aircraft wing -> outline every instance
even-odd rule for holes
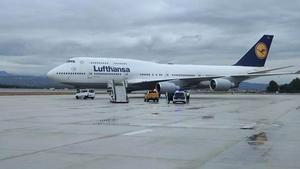
[[[203,81],[209,81],[216,78],[224,78],[229,77],[244,80],[251,78],[261,77],[266,76],[285,75],[287,75],[300,74],[300,71],[296,71],[298,72],[288,72],[270,73],[256,73],[252,72],[247,74],[243,74],[229,75],[231,76],[225,75],[216,76],[212,75],[208,75],[195,77],[181,78],[170,78],[164,79],[166,78],[150,79],[134,79],[128,80],[129,85],[130,84],[149,83],[155,83],[169,81],[176,80],[180,80],[187,83],[197,83]],[[275,69],[278,70],[278,68]]]
[[[253,78],[267,76],[283,75],[287,75],[300,74],[300,71],[296,71],[298,72],[287,72],[271,73],[251,73],[247,74],[233,75],[229,77],[240,78]]]
[[[163,78],[159,79],[161,78],[155,79],[132,79],[128,80],[129,85],[130,84],[145,83],[155,83],[169,81],[175,80],[190,81],[208,81],[212,79],[217,78],[226,77],[224,76],[218,76],[208,75],[206,76],[201,76],[190,78],[192,77],[184,78],[175,78],[177,77],[171,78],[166,78],[168,79]]]
[[[268,69],[262,70],[249,72],[249,74],[250,74],[265,73],[277,70],[286,69],[294,66],[292,65],[288,66],[279,67],[270,69]]]
[[[168,81],[175,80],[173,79],[131,79],[127,81],[129,82],[127,83],[131,84],[146,83],[154,83]]]
[[[233,75],[227,76],[229,75],[217,76],[209,76],[203,77],[187,78],[178,79],[181,80],[185,85],[189,86],[187,85],[197,84],[202,81],[209,81],[216,78],[231,78],[235,79],[235,80],[240,82],[245,80],[259,77],[268,76],[283,75],[287,75],[300,74],[300,71],[296,71],[298,72],[288,72],[270,73],[257,73],[239,74]]]

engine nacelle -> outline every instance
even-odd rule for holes
[[[235,83],[227,79],[219,78],[215,79],[212,79],[210,82],[210,89],[216,91],[226,91],[232,88],[236,87]]]
[[[160,93],[164,93],[168,92],[169,93],[173,93],[177,90],[181,88],[173,83],[167,82],[159,82],[161,83],[157,83],[156,86],[156,90]]]

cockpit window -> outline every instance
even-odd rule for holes
[[[75,60],[68,60],[67,63],[75,63]]]

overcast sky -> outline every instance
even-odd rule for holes
[[[269,67],[285,65],[296,65],[300,70],[300,0],[281,1],[269,0],[265,1],[245,0],[232,0],[228,1],[216,0],[190,0],[186,1],[180,0],[129,0],[125,1],[103,0],[53,0],[49,1],[41,0],[0,0],[0,69],[12,73],[38,75],[44,75],[47,71],[73,57],[79,56],[131,58],[166,63],[225,65],[230,65],[234,63],[264,34],[275,34],[267,63]],[[277,76],[274,80],[281,80]]]

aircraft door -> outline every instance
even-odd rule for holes
[[[86,66],[86,65],[84,60],[80,60],[79,63],[79,69],[81,70],[85,70]],[[90,79],[93,77],[93,73],[91,69],[90,71],[89,68],[87,72],[86,70],[86,76],[89,80]]]
[[[91,72],[87,72],[87,78],[90,79],[93,77],[93,73]]]

